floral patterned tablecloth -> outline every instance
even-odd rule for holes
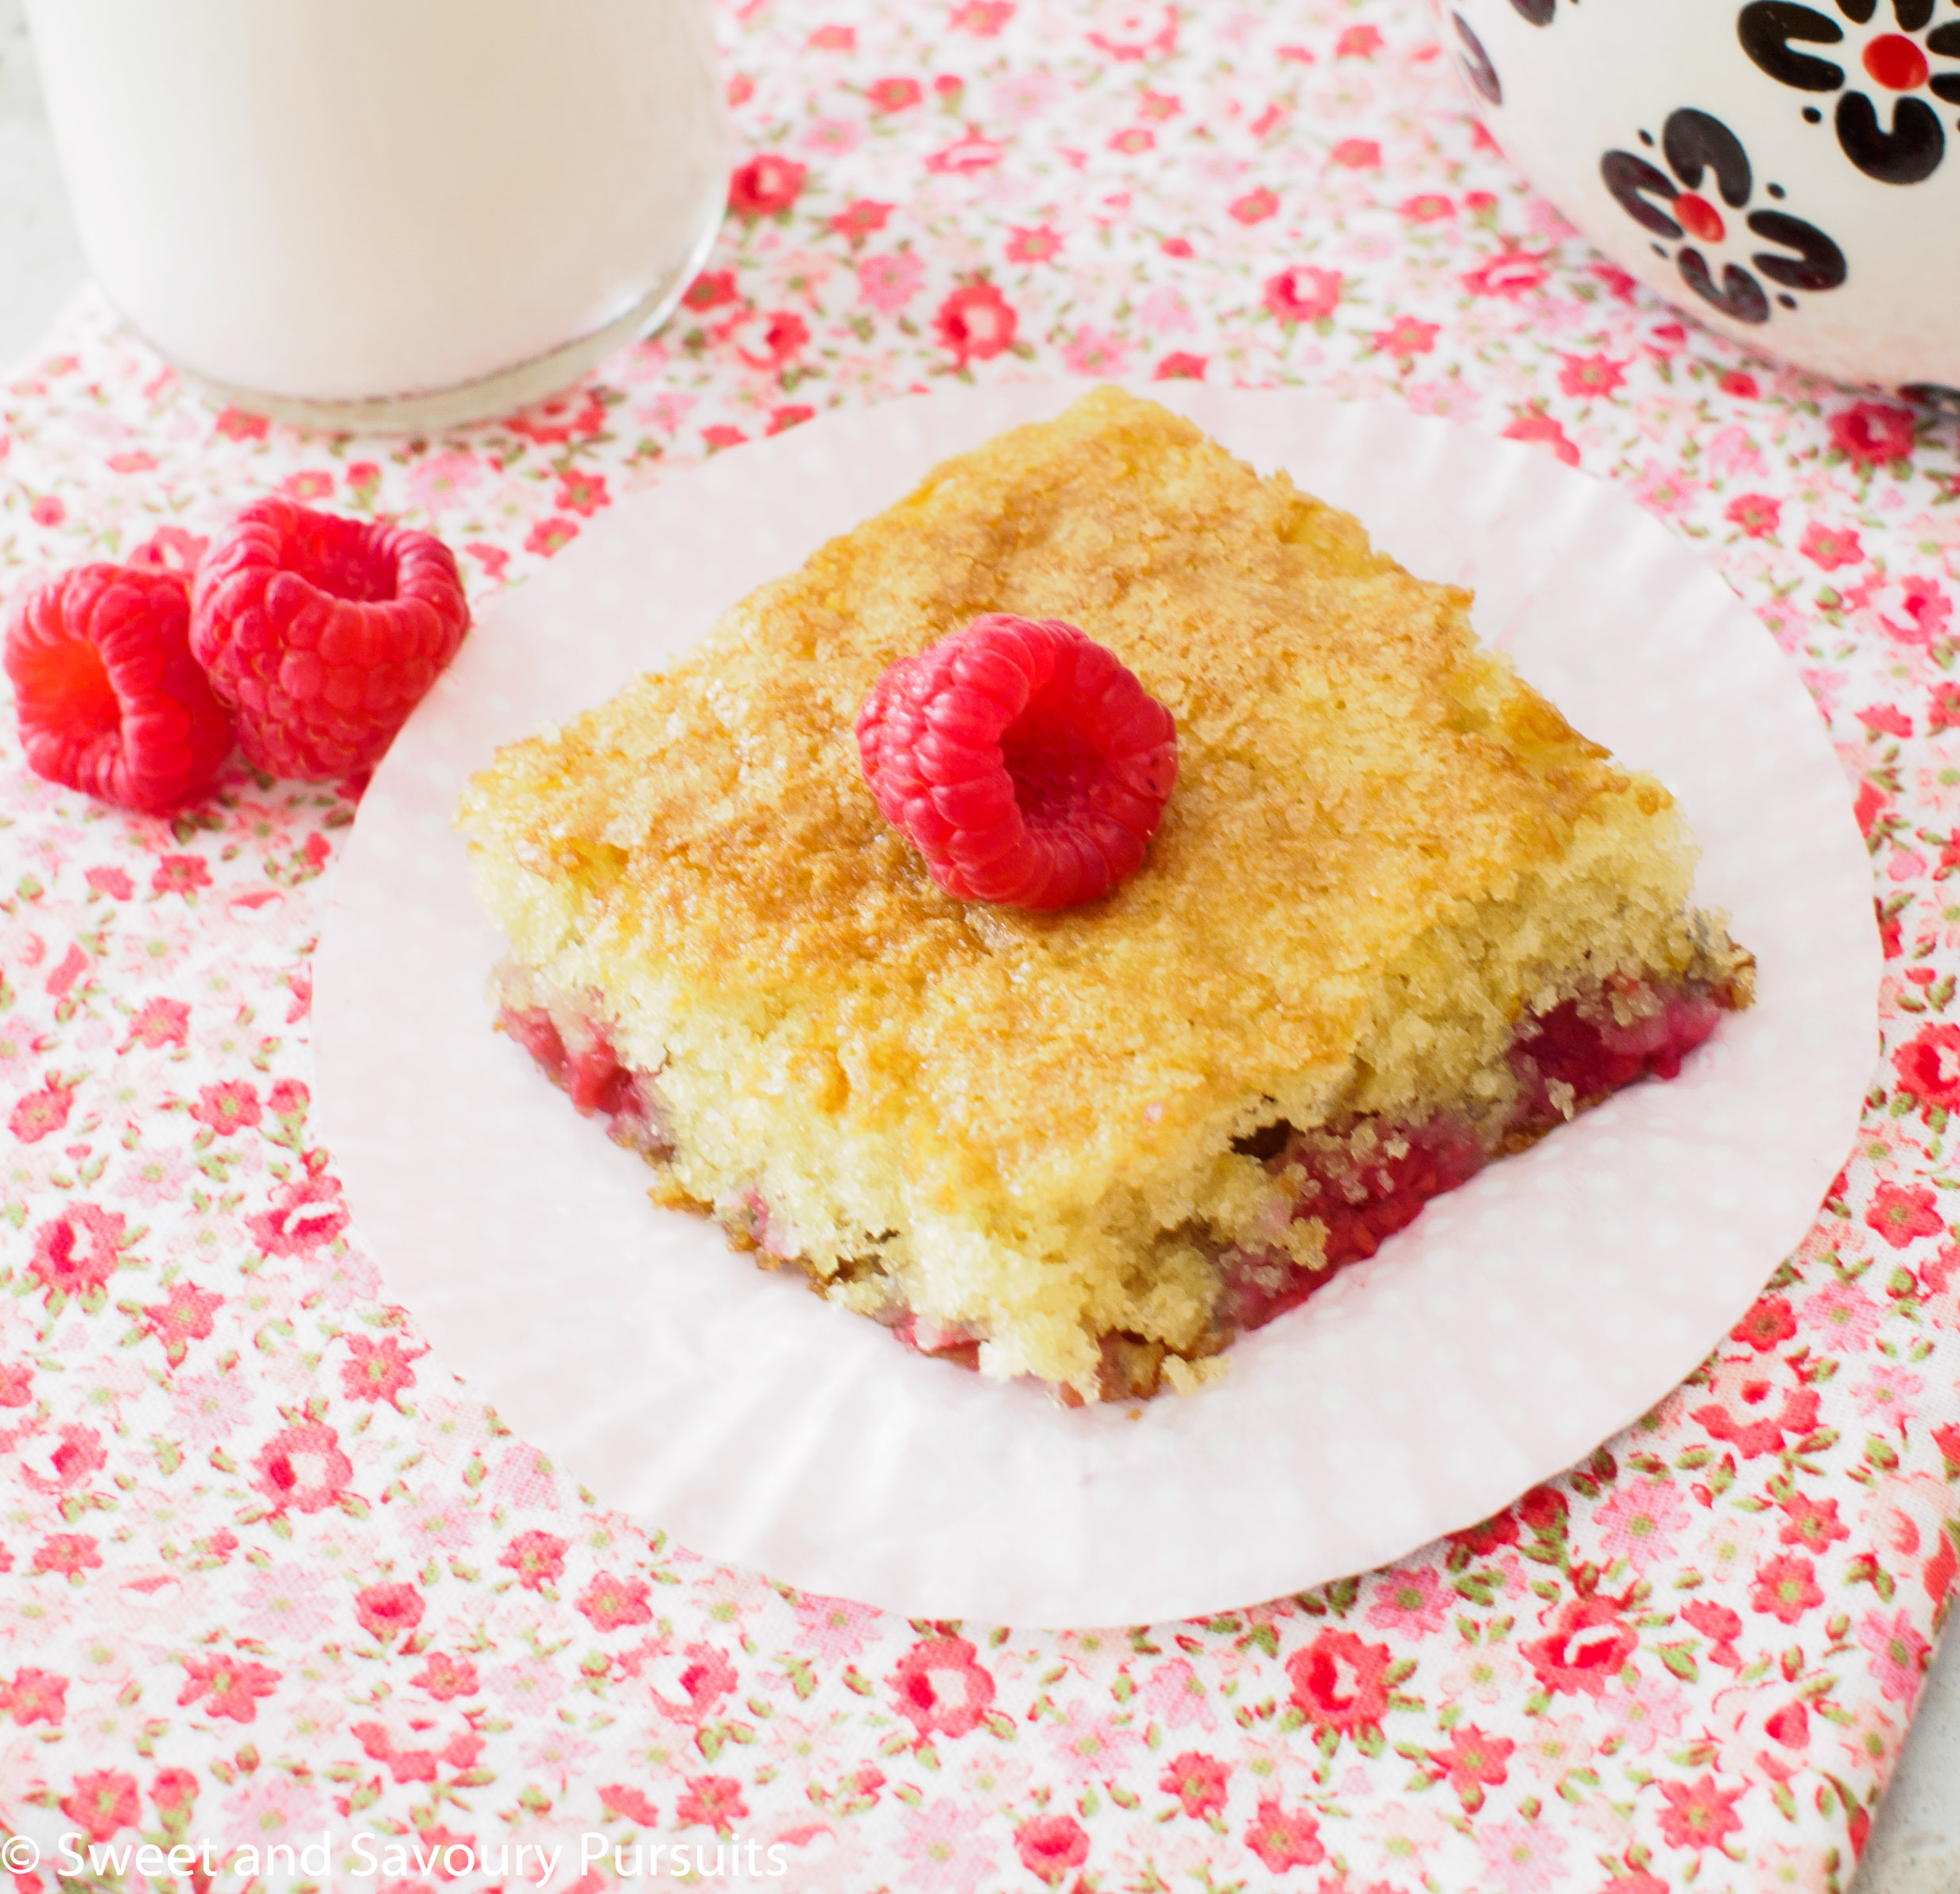
[[[1633,287],[1524,186],[1472,121],[1430,13],[1397,0],[1169,6],[1160,0],[748,0],[720,15],[730,95],[746,146],[721,245],[674,322],[564,397],[498,425],[414,442],[313,436],[207,407],[90,300],[0,397],[0,590],[42,567],[132,553],[183,562],[234,505],[266,491],[440,529],[481,598],[533,572],[624,491],[815,412],[963,379],[1071,374],[1311,385],[1452,416],[1610,478],[1712,559],[1799,669],[1830,725],[1872,854],[1885,951],[1884,1046],[1861,1137],[1807,1240],[1693,1380],[1581,1468],[1393,1568],[1204,1621],[1065,1634],[903,1621],[713,1565],[610,1514],[500,1426],[393,1306],[309,1121],[311,959],[353,794],[229,773],[212,798],[171,823],[103,808],[27,773],[7,719],[0,811],[0,1823],[39,1848],[21,1894],[79,1865],[85,1877],[236,1887],[257,1866],[339,1885],[606,1887],[703,1867],[711,1884],[835,1890],[1311,1888],[1321,1894],[1843,1888],[1907,1724],[1960,1558],[1960,1261],[1949,1114],[1960,1101],[1960,686],[1951,608],[1960,537],[1955,442],[1927,419],[1742,355]]]

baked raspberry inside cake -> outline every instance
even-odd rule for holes
[[[1304,1301],[1345,1265],[1373,1256],[1385,1239],[1412,1222],[1427,1201],[1466,1182],[1493,1159],[1518,1152],[1575,1115],[1643,1078],[1670,1079],[1739,1000],[1733,981],[1714,986],[1704,980],[1660,986],[1625,982],[1619,986],[1620,1016],[1605,993],[1524,1021],[1506,1055],[1517,1089],[1505,1107],[1478,1117],[1458,1107],[1416,1119],[1361,1118],[1342,1131],[1301,1130],[1280,1119],[1232,1141],[1234,1154],[1255,1158],[1287,1191],[1271,1230],[1212,1251],[1218,1287],[1211,1327],[1199,1348],[1214,1353]],[[583,1114],[602,1120],[614,1141],[662,1165],[674,1154],[657,1074],[624,1064],[603,1018],[603,996],[548,993],[514,963],[500,970],[497,1021]],[[977,1369],[986,1333],[966,1323],[939,1322],[910,1307],[900,1282],[880,1272],[883,1301],[867,1309],[914,1351]],[[1172,1350],[1159,1338],[1114,1330],[1099,1336],[1097,1399],[1144,1398],[1158,1392]],[[720,1214],[732,1242],[772,1266],[802,1261],[791,1231],[753,1192]],[[715,1207],[657,1193],[672,1207],[708,1210]],[[1083,1397],[1067,1384],[1057,1390],[1070,1405]],[[1310,1241],[1303,1257],[1293,1227],[1302,1225]]]
[[[657,1168],[656,1202],[713,1214],[736,1243],[890,1329],[907,1346],[1000,1377],[1036,1376],[1072,1402],[1192,1386],[1234,1335],[1269,1322],[1409,1222],[1424,1203],[1629,1083],[1668,1078],[1750,991],[1751,959],[1690,901],[1693,849],[1668,792],[1579,736],[1470,633],[1466,595],[1416,580],[1372,548],[1355,521],[1252,471],[1155,405],[1108,389],[940,467],[916,494],[737,606],[687,660],[555,732],[502,751],[465,800],[479,887],[513,948],[494,995],[503,1026],[572,1099]],[[1178,783],[1141,866],[1100,899],[1054,912],[1020,912],[950,896],[881,816],[858,769],[852,725],[868,691],[892,664],[990,612],[1067,622],[1110,649],[1176,723]]]

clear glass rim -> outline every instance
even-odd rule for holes
[[[156,350],[207,401],[307,428],[339,433],[423,434],[456,428],[508,415],[566,390],[606,355],[656,330],[668,320],[711,254],[725,216],[725,206],[717,200],[679,271],[659,283],[629,310],[605,324],[536,356],[479,378],[441,389],[363,398],[316,398],[269,393],[228,384]],[[141,330],[125,315],[125,325],[141,336]]]

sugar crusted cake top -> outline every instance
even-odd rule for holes
[[[1013,1246],[1054,1255],[1088,1207],[1166,1170],[1184,1172],[1265,1112],[1310,1114],[1309,1094],[1354,1084],[1356,1048],[1393,1018],[1399,987],[1431,1021],[1451,1016],[1451,981],[1463,983],[1467,1038],[1374,1057],[1375,1106],[1487,1059],[1529,993],[1493,994],[1438,944],[1462,919],[1562,873],[1577,840],[1618,857],[1614,901],[1644,909],[1650,935],[1686,900],[1691,858],[1665,790],[1620,768],[1474,639],[1465,591],[1420,581],[1373,550],[1354,520],[1248,467],[1159,405],[1109,388],[941,466],[916,492],[736,606],[686,659],[553,733],[508,747],[471,787],[464,815],[478,843],[556,890],[521,951],[543,958],[568,929],[649,1032],[708,1048],[728,1084],[767,1094],[761,1126],[830,1139],[842,1163],[897,1168],[908,1198]],[[880,814],[859,771],[851,725],[863,695],[891,662],[991,611],[1067,619],[1113,650],[1176,718],[1179,782],[1141,870],[1102,901],[1051,915],[964,904],[944,895]],[[1574,939],[1545,942],[1544,966],[1569,961],[1598,912],[1570,916]]]

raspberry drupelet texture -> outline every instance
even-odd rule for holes
[[[213,543],[199,564],[192,600],[192,647],[221,698],[234,708],[240,746],[253,765],[278,776],[317,780],[370,770],[458,648],[471,621],[455,559],[439,539],[416,530],[338,517],[272,498],[246,507]]]
[[[1037,910],[1068,908],[1101,897],[1140,866],[1176,780],[1178,752],[1173,718],[1112,653],[1066,622],[990,614],[886,671],[865,699],[854,726],[866,777],[881,811],[920,851],[936,884],[953,897]]]
[[[232,747],[231,722],[190,652],[188,587],[180,573],[98,564],[77,567],[22,595],[9,615],[5,656],[28,763],[42,777],[128,808],[151,813],[164,812],[196,796],[211,783]]]

